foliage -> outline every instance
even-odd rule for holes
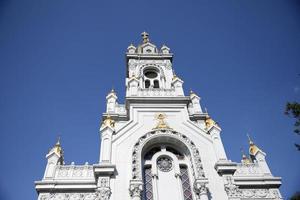
[[[300,104],[297,102],[291,102],[293,103],[288,102],[286,105],[285,114],[289,116],[292,116],[296,121],[294,125],[295,127],[294,132],[299,135],[300,135]],[[300,144],[295,144],[295,145],[300,152]]]
[[[296,192],[290,199],[291,200],[300,200],[300,192]]]

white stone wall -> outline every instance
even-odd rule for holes
[[[214,166],[217,161],[216,153],[215,153],[210,135],[207,134],[206,131],[201,129],[188,119],[187,109],[185,105],[173,105],[160,104],[156,105],[132,105],[130,109],[131,119],[128,123],[118,130],[113,137],[112,150],[112,163],[116,163],[117,174],[116,178],[111,180],[112,194],[111,199],[117,200],[118,199],[131,199],[128,192],[129,184],[129,180],[131,179],[132,169],[131,165],[133,148],[138,139],[154,128],[157,123],[155,116],[159,113],[163,113],[167,116],[165,120],[170,127],[178,132],[183,134],[190,138],[195,144],[199,150],[205,174],[209,181],[208,186],[209,189],[213,195],[214,199],[226,199],[226,194],[224,188],[223,181],[214,168]]]

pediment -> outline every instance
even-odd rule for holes
[[[145,43],[147,44],[143,44],[141,47],[141,52],[144,54],[153,54],[157,53],[157,49],[156,46],[151,43]]]

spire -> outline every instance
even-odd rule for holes
[[[63,155],[63,151],[60,140],[60,138],[59,136],[56,143],[49,151],[49,153],[45,156],[48,158],[55,153],[58,157],[58,162],[61,164],[63,164],[63,159],[64,161]]]
[[[55,145],[52,149],[55,151],[53,152],[55,152],[60,156],[64,155],[63,154],[63,152],[60,142],[60,136],[59,136]]]
[[[144,31],[141,35],[142,36],[143,42],[144,44],[149,42],[150,41],[149,38],[149,34],[148,33]]]

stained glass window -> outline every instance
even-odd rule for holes
[[[188,170],[186,166],[180,166],[180,170],[182,183],[183,194],[184,196],[184,200],[193,200],[192,195],[192,193],[190,183],[188,172]]]
[[[146,166],[144,169],[144,186],[143,195],[142,199],[145,200],[153,200],[153,192],[152,181],[151,168],[150,166]]]

